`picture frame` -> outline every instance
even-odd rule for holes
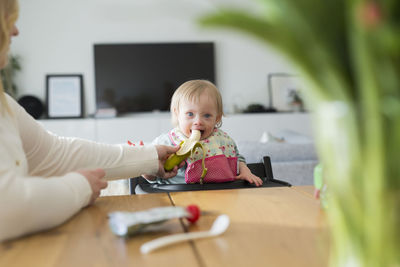
[[[278,112],[304,112],[304,102],[302,93],[302,89],[303,85],[299,76],[295,74],[285,73],[270,73],[268,76],[269,105],[273,108]]]
[[[46,95],[47,117],[56,119],[57,118],[83,118],[83,75],[79,74],[47,74],[46,77]]]

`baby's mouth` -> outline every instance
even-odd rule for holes
[[[201,135],[202,137],[204,133],[204,130],[197,130],[200,131]],[[190,131],[190,135],[192,132],[192,128]]]

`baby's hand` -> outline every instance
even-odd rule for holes
[[[261,186],[263,183],[262,179],[257,176],[253,174],[252,174],[250,170],[244,162],[240,162],[239,167],[239,172],[240,172],[238,176],[236,176],[236,179],[240,179],[245,180],[252,184],[254,184],[257,186]]]
[[[261,186],[263,183],[262,179],[255,175],[251,173],[249,174],[251,175],[238,174],[240,175],[236,176],[236,179],[240,179],[245,180],[252,184],[255,184],[257,186]]]

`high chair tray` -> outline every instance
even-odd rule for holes
[[[236,180],[236,181],[221,183],[194,184],[154,184],[146,183],[138,184],[143,191],[150,193],[158,193],[188,191],[211,190],[233,189],[248,188],[274,187],[291,186],[289,183],[282,181],[278,180],[268,181],[264,182],[262,186],[258,187],[246,181],[242,180]]]

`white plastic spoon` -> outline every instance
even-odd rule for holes
[[[188,233],[176,234],[163,237],[152,240],[143,244],[140,249],[143,254],[146,254],[154,250],[162,247],[168,245],[184,241],[201,238],[217,236],[225,232],[229,225],[230,221],[227,215],[224,214],[217,217],[209,231],[192,232]]]

